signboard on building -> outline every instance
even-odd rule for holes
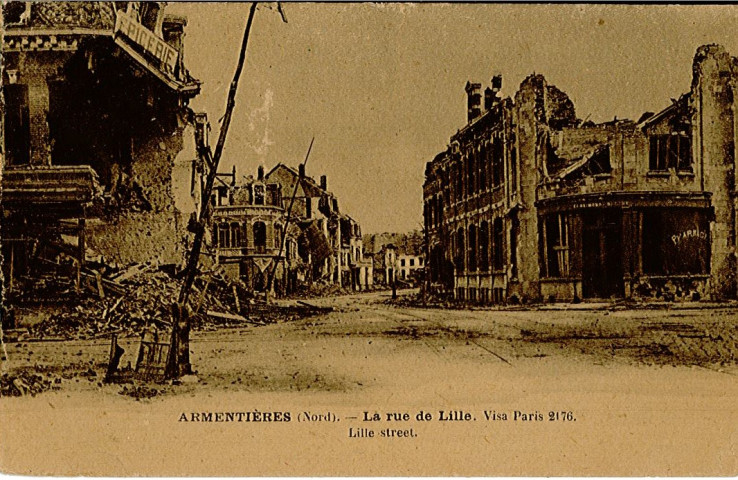
[[[161,62],[163,68],[173,72],[177,62],[178,52],[153,32],[138,22],[135,17],[128,13],[124,12],[118,12],[116,22],[115,32],[123,35],[131,41],[142,48]]]

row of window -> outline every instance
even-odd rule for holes
[[[674,134],[672,135],[654,135],[649,138],[649,169],[652,171],[666,171],[673,169],[680,171],[692,172],[692,162],[691,139],[688,135]]]
[[[413,258],[409,258],[407,264],[408,262],[408,266],[412,267],[416,266],[415,259]],[[405,268],[406,264],[406,259],[400,259],[400,266]],[[418,266],[422,266],[423,264],[423,258],[419,258],[418,261]]]
[[[453,163],[448,172],[440,172],[440,180],[444,189],[449,192],[437,195],[428,200],[424,208],[424,217],[427,223],[426,227],[439,226],[442,222],[444,205],[449,202],[457,202],[469,196],[477,194],[490,188],[495,189],[501,188],[505,180],[504,145],[501,136],[495,136],[491,143],[483,145],[479,151],[472,148],[465,158],[459,158]],[[510,140],[511,144],[510,153],[510,191],[517,191],[517,152],[515,144],[515,138],[513,134]]]
[[[215,246],[219,248],[244,248],[248,246],[245,226],[238,222],[224,223],[217,224],[214,238]],[[255,222],[252,227],[253,240],[254,246],[258,251],[265,251],[267,244],[266,224],[263,222]],[[282,231],[280,225],[275,226],[274,244],[274,248],[279,249],[281,246]]]
[[[495,136],[490,144],[483,144],[480,150],[472,148],[464,159],[454,162],[450,173],[454,187],[450,197],[452,202],[460,201],[463,197],[467,197],[491,188],[495,189],[501,187],[504,181],[504,146],[502,138]],[[514,146],[511,152],[511,166],[515,164],[516,158]]]
[[[491,266],[492,270],[499,271],[504,269],[505,238],[503,222],[503,218],[495,218],[490,232],[490,224],[484,220],[479,226],[471,225],[468,229],[460,228],[451,237],[452,250],[454,254],[454,262],[457,272],[465,271],[469,272],[478,271],[488,272]],[[515,256],[514,249],[515,245],[511,243],[511,259]],[[493,254],[490,260],[490,246]]]
[[[619,212],[604,214],[592,213],[581,217],[577,214],[556,214],[547,216],[541,223],[542,254],[542,275],[549,278],[578,276],[582,274],[582,270],[613,269],[617,275],[622,275],[623,234],[621,224],[622,218]],[[639,224],[640,234],[636,241],[639,246],[636,253],[642,273],[654,275],[705,274],[709,272],[709,223],[707,213],[701,210],[644,209]],[[594,271],[593,276],[607,275],[605,271]],[[574,252],[570,246],[573,240],[578,244]],[[573,262],[572,254],[577,256],[577,261]]]

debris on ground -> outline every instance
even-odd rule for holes
[[[66,298],[57,304],[44,306],[49,312],[45,319],[29,328],[29,336],[36,338],[84,339],[107,337],[115,332],[122,337],[139,335],[144,329],[151,326],[164,330],[171,328],[171,305],[178,297],[182,282],[179,273],[170,265],[134,264],[121,267],[93,263],[87,270],[94,271],[92,287],[77,293],[69,290],[70,286],[63,281],[57,294]],[[202,273],[196,280],[188,303],[193,329],[210,330],[218,327],[245,325],[261,325],[291,320],[316,313],[315,309],[303,306],[285,307],[264,304],[262,300],[255,298],[241,281],[229,281],[216,269]]]
[[[357,293],[349,288],[344,288],[334,283],[322,282],[315,282],[313,283],[300,285],[294,293],[288,296],[292,299],[299,299],[319,298],[337,296],[352,294]]]
[[[58,384],[61,380],[53,377],[49,374],[46,376],[39,374],[26,371],[19,371],[12,374],[5,373],[0,376],[0,397],[5,396],[22,396],[29,395],[34,396],[40,393],[51,390],[59,390]]]
[[[165,390],[161,390],[151,387],[144,385],[131,385],[133,386],[124,385],[122,389],[119,393],[121,395],[128,396],[136,399],[137,400],[145,399],[149,399],[154,397],[160,394],[165,392]]]

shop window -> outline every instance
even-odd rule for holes
[[[567,277],[569,274],[569,244],[568,240],[569,224],[568,216],[564,214],[557,214],[546,217],[545,226],[546,249],[547,267],[547,277]]]
[[[489,270],[489,227],[488,222],[484,221],[481,224],[479,234],[479,266],[480,270],[485,272]]]
[[[5,121],[5,140],[6,160],[8,165],[13,165],[28,164],[30,161],[30,133],[29,118],[28,89],[27,85],[12,84],[3,86],[6,106]]]
[[[709,224],[706,212],[702,210],[688,209],[652,209],[644,212],[643,217],[642,257],[644,273],[656,275],[709,274],[710,246]]]
[[[678,171],[692,171],[691,150],[691,137],[681,134],[672,134],[670,135],[654,135],[650,137],[649,154],[649,169],[652,171],[667,171],[674,168]]]
[[[499,271],[504,270],[504,239],[503,218],[495,218],[493,224],[493,247],[494,251],[493,266],[494,270]]]

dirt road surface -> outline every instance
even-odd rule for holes
[[[101,382],[109,347],[106,339],[57,342],[19,342],[6,345],[8,358],[2,372],[32,371],[55,378],[57,390],[38,395],[0,399],[0,463],[4,471],[39,474],[156,475],[563,475],[736,475],[738,431],[737,309],[733,308],[630,310],[609,309],[457,310],[389,306],[386,293],[322,299],[311,303],[335,307],[333,312],[291,322],[193,333],[192,359],[197,375],[177,385],[107,385]],[[266,412],[288,413],[291,421],[236,421],[233,413],[258,412],[261,420]],[[134,359],[137,339],[123,339],[123,364]]]

